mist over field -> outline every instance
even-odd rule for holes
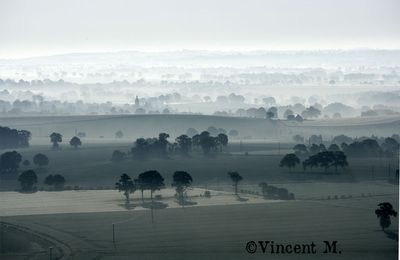
[[[400,134],[400,6],[398,0],[328,0],[324,1],[222,0],[186,1],[176,0],[95,1],[61,0],[4,0],[0,5],[0,259],[267,259],[398,259],[399,160]]]

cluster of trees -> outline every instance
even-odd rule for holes
[[[28,147],[29,145],[29,141],[31,137],[31,133],[29,131],[25,130],[18,130],[0,126],[0,149],[19,148]]]
[[[38,179],[37,175],[34,170],[28,170],[24,171],[19,175],[18,180],[20,183],[22,191],[27,192],[37,191],[36,184],[38,183]],[[49,175],[45,178],[44,183],[44,184],[48,186],[52,186],[56,190],[62,190],[66,181],[64,177],[61,175],[58,174],[54,175]]]
[[[15,151],[11,151],[7,152],[4,152],[4,153],[0,155],[0,174],[13,174],[17,173],[19,168],[22,161],[22,155],[19,153]],[[39,153],[33,156],[33,162],[36,166],[41,167],[45,166],[49,164],[49,158],[45,155],[41,153]],[[24,160],[23,163],[24,166],[28,166],[30,165],[30,161],[28,160]]]
[[[203,131],[202,133],[196,134],[192,137],[185,135],[181,135],[176,138],[174,143],[168,142],[169,134],[163,133],[159,134],[158,138],[139,138],[134,142],[134,146],[131,150],[133,158],[139,159],[143,159],[151,157],[167,158],[169,154],[179,154],[183,156],[189,156],[192,151],[201,148],[202,152],[207,156],[218,152],[222,152],[223,148],[227,146],[228,142],[228,135],[221,133],[214,137],[207,131]],[[117,150],[113,152],[112,160],[117,162],[123,160],[126,155],[122,152]]]
[[[63,176],[59,174],[54,174],[56,175],[49,175],[45,178],[44,183],[45,184],[49,186],[54,186],[52,187],[56,190],[62,190],[66,181],[66,180]]]
[[[151,199],[153,202],[153,192],[161,189],[165,187],[164,179],[158,171],[154,170],[150,170],[139,174],[137,179],[133,179],[127,174],[122,174],[119,180],[115,185],[118,190],[123,193],[126,199],[126,203],[130,203],[130,194],[131,194],[138,190],[141,191],[142,202],[144,202],[143,192],[146,190],[149,190],[151,195]],[[184,171],[176,171],[173,176],[173,181],[172,186],[175,187],[178,199],[180,204],[183,205],[184,201],[185,195],[187,188],[191,186],[193,180],[190,174]]]
[[[367,139],[360,141],[356,141],[349,144],[343,143],[341,145],[342,150],[349,156],[358,157],[377,157],[386,156],[391,157],[399,155],[399,142],[393,138],[389,137],[385,138],[384,142],[380,145],[377,140],[373,139]]]
[[[368,137],[360,137],[354,139],[345,135],[340,135],[333,137],[330,143],[324,142],[321,135],[311,135],[308,140],[311,145],[307,147],[304,143],[304,137],[297,135],[293,136],[293,140],[300,143],[294,146],[293,150],[297,156],[306,156],[315,154],[319,152],[330,151],[334,152],[337,151],[343,151],[346,155],[356,157],[375,157],[386,156],[390,157],[397,156],[399,152],[399,143],[400,139],[399,135],[395,134],[390,137],[378,137],[374,136]],[[326,148],[325,144],[330,145]]]
[[[218,128],[214,126],[210,126],[205,130],[210,133],[210,135],[216,136],[220,134],[226,134],[231,137],[235,137],[239,135],[239,134],[238,130],[234,129],[232,129],[228,131],[226,129],[222,128]],[[191,136],[193,136],[199,134],[199,130],[198,132],[195,128],[188,128],[186,132],[186,135],[190,137]]]
[[[342,151],[322,151],[312,155],[306,159],[302,163],[303,169],[306,170],[309,166],[311,170],[315,167],[320,167],[325,169],[325,172],[329,167],[334,167],[336,172],[337,172],[338,167],[344,168],[344,167],[348,166],[347,157]],[[294,153],[289,153],[282,158],[280,162],[280,167],[288,167],[290,170],[300,164],[300,158]]]
[[[306,170],[309,166],[311,170],[314,167],[319,167],[324,168],[326,172],[330,167],[334,167],[335,168],[335,172],[337,172],[338,167],[344,168],[344,167],[348,166],[347,157],[342,151],[324,151],[311,156],[307,159],[302,162],[303,169]]]
[[[263,182],[258,184],[264,197],[270,199],[292,200],[296,199],[293,193],[289,193],[287,189],[283,188],[279,188],[275,186],[271,185],[266,184],[268,183]]]
[[[62,134],[55,132],[54,132],[49,136],[50,138],[50,142],[54,145],[52,146],[53,150],[59,150],[60,148],[59,142],[60,144],[63,140],[61,139],[63,138]],[[79,137],[75,136],[71,138],[71,139],[69,142],[70,146],[76,149],[83,144]]]

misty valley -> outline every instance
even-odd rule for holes
[[[398,259],[399,159],[400,127],[400,52],[398,42],[398,4],[390,0],[372,2],[308,1],[238,1],[127,1],[6,1],[0,4],[0,169],[0,259],[102,259],[346,259]],[[371,48],[355,47],[352,42],[369,43]],[[169,38],[178,48],[169,50]],[[145,46],[145,51],[138,47],[139,42]],[[146,2],[158,3],[150,8]]]

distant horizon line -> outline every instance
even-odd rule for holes
[[[46,58],[60,56],[77,55],[92,54],[96,54],[100,55],[103,54],[124,53],[130,52],[154,54],[161,53],[195,52],[225,53],[290,53],[296,53],[329,52],[344,52],[367,51],[400,51],[400,48],[332,48],[310,49],[264,49],[260,48],[256,49],[222,49],[198,49],[183,48],[181,49],[161,49],[157,50],[133,49],[110,50],[88,51],[82,51],[58,52],[46,54],[30,55],[25,56],[21,57],[11,58],[0,57],[0,61],[13,61],[29,59]]]

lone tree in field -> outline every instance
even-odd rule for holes
[[[288,167],[290,172],[291,168],[296,167],[297,164],[300,164],[300,160],[297,156],[296,154],[292,153],[288,154],[287,154],[281,159],[280,163],[280,167]]]
[[[176,191],[178,195],[180,204],[183,205],[184,203],[184,194],[187,188],[190,187],[193,180],[190,174],[184,171],[176,171],[173,176],[173,181],[172,186],[176,187]]]
[[[228,172],[228,175],[233,182],[233,186],[235,187],[235,195],[237,195],[238,183],[243,180],[243,177],[237,172]]]
[[[71,146],[75,148],[76,150],[80,145],[81,147],[82,143],[80,139],[81,138],[79,138],[75,136],[72,138],[71,138],[70,142],[69,142]]]
[[[130,196],[129,198],[130,193],[133,193],[136,189],[136,187],[130,176],[129,176],[125,173],[121,175],[120,179],[116,184],[116,190],[117,188],[119,192],[124,192],[124,195],[126,199],[126,203],[129,203],[130,201]]]
[[[53,132],[50,136],[50,142],[53,143],[53,147],[51,147],[55,150],[58,150],[59,148],[59,143],[63,142],[62,141],[62,135],[59,133]]]
[[[66,181],[65,179],[62,175],[58,174],[54,175],[48,175],[45,179],[44,184],[49,186],[53,186],[55,190],[62,190]]]
[[[153,203],[153,192],[160,189],[165,187],[164,180],[164,179],[158,171],[154,170],[150,170],[142,173],[138,176],[138,180],[137,181],[139,185],[139,189],[141,189],[142,193],[142,201],[143,199],[143,190],[147,190],[146,189],[150,190],[151,194],[151,199]]]
[[[18,178],[19,183],[20,182],[22,190],[25,191],[33,191],[35,190],[34,186],[37,182],[37,177],[36,173],[32,170],[29,170],[22,172]]]
[[[49,160],[47,156],[41,153],[36,154],[33,158],[33,160],[34,164],[40,167],[41,167],[45,166],[49,164]]]
[[[390,216],[396,217],[397,216],[397,212],[393,209],[393,207],[390,203],[386,202],[378,204],[379,208],[375,210],[375,213],[380,220],[380,225],[383,231],[384,231],[384,229],[389,227],[391,224]]]

